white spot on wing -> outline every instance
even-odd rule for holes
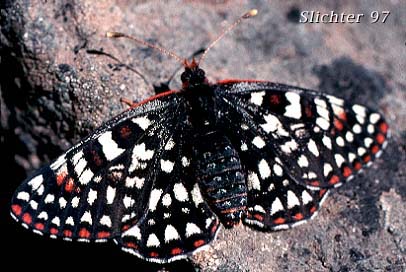
[[[166,172],[167,173],[171,173],[173,169],[174,165],[174,162],[168,161],[170,160],[165,160],[161,159],[160,162],[161,167],[162,171]]]
[[[43,211],[38,215],[38,219],[41,219],[46,221],[47,219],[48,221],[48,216],[47,212]]]
[[[292,140],[286,142],[282,145],[280,147],[283,152],[287,154],[289,154],[293,151],[297,150],[298,146],[297,142],[293,139],[290,139]]]
[[[329,130],[328,129],[330,125],[329,121],[328,121],[325,119],[321,117],[319,117],[316,119],[316,123],[321,129],[325,130]]]
[[[32,188],[33,191],[37,190],[39,187],[43,182],[43,176],[41,175],[39,175],[35,177],[28,182],[28,183]]]
[[[50,194],[49,194],[45,197],[44,202],[47,204],[52,203],[55,199],[54,195]]]
[[[32,200],[29,202],[29,203],[32,209],[35,210],[38,208],[38,203],[36,201]]]
[[[109,216],[105,215],[104,214],[100,220],[100,224],[104,225],[110,228],[111,228],[112,224],[112,222]]]
[[[138,226],[134,226],[132,227],[125,232],[124,232],[123,236],[131,236],[137,239],[137,240],[141,240],[142,238],[141,232],[139,227]]]
[[[276,197],[272,204],[271,209],[271,210],[270,214],[273,215],[277,212],[279,211],[283,211],[284,209],[283,205],[282,204],[282,203],[278,197]]]
[[[339,135],[336,139],[336,142],[338,146],[343,147],[345,144],[344,139],[340,136]]]
[[[343,104],[344,106],[344,100],[341,99],[330,95],[327,95],[327,97],[331,103],[342,106]]]
[[[88,195],[87,201],[89,205],[93,205],[94,202],[97,198],[97,191],[92,189],[90,189]]]
[[[369,120],[372,124],[376,124],[380,118],[380,115],[376,113],[372,113],[369,117]]]
[[[125,186],[129,188],[133,188],[134,186],[134,184],[137,189],[141,189],[142,188],[144,184],[145,178],[140,178],[136,176],[132,177],[127,177],[125,182]]]
[[[150,195],[149,204],[149,210],[151,211],[155,211],[157,204],[163,192],[161,189],[153,189]]]
[[[361,127],[359,124],[355,124],[352,129],[352,131],[356,134],[357,134],[361,133],[362,128]]]
[[[187,238],[195,234],[199,234],[203,232],[201,230],[196,224],[192,223],[187,223],[186,226],[186,232],[185,234],[186,238]]]
[[[165,242],[167,243],[172,240],[176,240],[180,239],[180,237],[177,231],[173,226],[169,224],[169,225],[166,226],[165,231]]]
[[[262,179],[264,179],[268,178],[271,174],[271,170],[267,162],[263,159],[259,162],[258,166],[259,172],[259,173]]]
[[[297,93],[291,92],[287,92],[285,95],[287,99],[290,103],[290,105],[286,106],[284,116],[291,117],[291,118],[300,119],[301,117],[301,112],[300,97]]]
[[[67,201],[62,197],[60,197],[59,200],[59,205],[61,209],[65,208],[67,203]]]
[[[169,194],[165,194],[162,198],[162,205],[166,207],[169,207],[171,205],[172,201],[171,196]]]
[[[25,192],[20,192],[18,193],[16,198],[27,202],[29,201],[30,197],[29,193]]]
[[[365,147],[369,148],[370,146],[373,142],[374,141],[370,138],[368,137],[364,139],[364,143]]]
[[[120,155],[125,151],[125,149],[119,148],[117,144],[112,138],[112,133],[111,131],[107,131],[99,136],[98,140],[102,147],[103,152],[108,161],[110,161],[114,159]]]
[[[323,136],[322,141],[325,146],[329,149],[331,150],[332,149],[332,145],[331,140],[328,136]]]
[[[82,172],[81,176],[79,178],[79,182],[83,185],[85,185],[89,183],[93,176],[94,175],[92,171],[89,168],[87,169],[86,170]]]
[[[181,166],[186,167],[190,165],[190,160],[184,156],[181,158],[182,164],[183,165]]]
[[[251,95],[250,102],[256,105],[261,106],[263,101],[263,97],[265,94],[265,92],[263,91],[259,92],[255,92],[251,93]]]
[[[352,134],[350,131],[348,131],[345,136],[346,140],[349,142],[353,142],[354,138],[353,132]]]
[[[51,222],[53,224],[57,226],[60,226],[60,221],[59,216],[58,218],[57,216],[53,218]]]
[[[187,201],[189,199],[188,194],[186,189],[182,183],[176,183],[173,188],[174,195],[177,200],[181,202]]]
[[[336,154],[334,155],[336,163],[338,167],[342,167],[341,166],[345,161],[345,160],[341,154]]]
[[[172,150],[175,145],[175,143],[171,137],[166,144],[164,148],[166,150]]]
[[[284,129],[282,124],[277,117],[271,114],[267,114],[269,115],[264,115],[264,119],[266,123],[262,124],[261,125],[261,126],[267,134],[268,133],[272,132],[277,134],[277,136],[289,136],[289,133]]]
[[[114,200],[116,192],[116,189],[110,186],[109,187],[108,185],[106,194],[107,204],[112,204]]]
[[[300,206],[300,204],[299,200],[296,195],[293,191],[289,190],[287,193],[287,207],[290,209],[296,206]]]
[[[74,221],[72,216],[70,216],[66,219],[65,224],[68,225],[74,226]]]
[[[253,140],[252,143],[257,147],[260,149],[261,149],[266,145],[264,141],[260,136],[256,136]]]
[[[249,190],[255,189],[256,190],[260,190],[260,182],[258,177],[256,173],[254,172],[249,171],[248,174],[247,181],[247,185]]]
[[[149,119],[147,117],[143,116],[135,118],[134,119],[133,117],[132,122],[138,125],[141,129],[145,130],[149,127],[151,123]]]
[[[302,193],[302,201],[304,205],[305,205],[313,201],[313,199],[309,193],[305,190]]]
[[[366,116],[366,108],[360,105],[356,104],[352,106],[353,111],[358,115],[363,116],[363,117]]]
[[[86,222],[90,224],[91,226],[92,224],[92,217],[90,212],[88,211],[86,211],[81,218],[81,222]]]
[[[279,164],[275,163],[273,166],[273,170],[276,175],[278,176],[282,176],[283,174],[283,170],[281,166]]]
[[[200,206],[198,205],[204,202],[203,198],[200,191],[199,185],[196,183],[194,186],[192,192],[191,190],[192,199],[196,207]]]
[[[130,197],[126,195],[123,199],[123,203],[126,209],[127,208],[132,207],[134,203],[134,199],[133,199]]]
[[[73,208],[77,208],[79,204],[80,198],[76,196],[74,197],[73,197],[71,201],[71,205]]]
[[[147,240],[146,246],[149,247],[159,247],[160,245],[160,243],[156,235],[152,233],[153,234],[150,234]]]
[[[308,167],[309,165],[309,163],[307,157],[305,155],[301,155],[298,160],[298,162],[297,160],[299,166],[302,167]]]
[[[333,169],[331,165],[332,164],[326,163],[325,163],[323,167],[323,171],[324,177],[327,177],[328,175]]]
[[[355,160],[356,156],[355,154],[350,152],[348,155],[349,161],[350,163],[351,161],[351,163]]]
[[[317,157],[319,156],[319,152],[316,144],[312,139],[310,139],[307,146],[308,146],[309,151]]]

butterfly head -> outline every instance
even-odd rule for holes
[[[200,69],[198,63],[193,59],[191,63],[189,63],[185,60],[184,64],[185,68],[184,72],[181,74],[181,78],[182,84],[184,89],[199,85],[206,83],[207,83],[207,78],[206,78],[204,70]]]

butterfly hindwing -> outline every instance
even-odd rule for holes
[[[202,196],[192,163],[193,158],[192,141],[193,132],[185,114],[180,114],[172,135],[168,138],[163,146],[159,159],[154,167],[159,170],[154,177],[149,200],[143,217],[130,226],[126,226],[125,231],[116,240],[123,250],[150,261],[162,263],[184,258],[190,253],[212,241],[217,233],[219,222],[217,218],[208,206]]]
[[[296,183],[304,185],[309,188],[325,188],[337,186],[350,179],[364,166],[368,166],[373,159],[379,156],[385,145],[388,131],[388,127],[381,115],[361,105],[351,104],[333,96],[294,87],[267,82],[237,82],[239,83],[219,84],[216,93],[222,111],[227,115],[240,119],[228,121],[242,125],[245,136],[241,136],[254,150],[260,149],[280,160],[283,168]]]

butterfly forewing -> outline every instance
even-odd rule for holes
[[[128,221],[134,221],[143,215],[143,210],[148,202],[151,185],[148,180],[154,178],[154,162],[159,159],[159,151],[165,137],[172,130],[178,105],[174,102],[178,99],[174,97],[157,100],[150,104],[126,112],[107,123],[87,138],[69,150],[50,165],[41,169],[23,183],[17,190],[12,201],[12,212],[16,219],[39,234],[48,234],[54,237],[63,237],[67,239],[101,240],[115,236],[120,233],[123,225]],[[136,206],[133,199],[137,199]]]
[[[267,82],[242,82],[229,84],[220,84],[216,92],[219,108],[224,108],[225,116],[229,115],[236,119],[230,122],[241,125],[242,131],[237,137],[245,142],[238,143],[244,147],[250,145],[248,152],[264,151],[265,156],[275,157],[279,159],[282,167],[296,183],[305,185],[309,188],[316,188],[337,186],[350,179],[364,166],[369,164],[375,157],[379,156],[387,138],[387,125],[380,114],[360,105],[352,104],[338,98],[299,88]]]

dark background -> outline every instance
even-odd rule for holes
[[[0,193],[1,264],[12,263],[15,267],[56,268],[50,260],[68,269],[77,269],[84,266],[103,268],[108,264],[118,268],[128,267],[137,271],[150,271],[164,269],[172,271],[200,269],[204,271],[382,271],[401,271],[406,269],[406,172],[406,134],[405,23],[406,5],[399,1],[207,1],[203,4],[193,1],[44,1],[6,1],[1,2],[1,77],[0,81],[2,182]],[[189,56],[206,45],[227,25],[250,8],[260,9],[258,16],[245,22],[225,38],[211,51],[202,67],[212,81],[227,78],[243,78],[262,79],[321,90],[379,110],[386,116],[393,135],[382,157],[369,169],[349,184],[333,191],[316,219],[293,230],[267,234],[240,227],[233,230],[223,230],[209,249],[193,256],[190,260],[178,262],[164,267],[149,264],[122,252],[112,243],[94,245],[53,240],[33,234],[14,222],[8,214],[9,201],[14,190],[29,173],[52,160],[99,125],[126,108],[118,99],[123,97],[140,101],[155,93],[153,88],[165,82],[180,65],[173,60],[154,51],[123,40],[109,40],[103,37],[106,31],[113,30],[125,32],[170,49],[182,56]],[[303,10],[365,13],[360,24],[299,24],[298,20]],[[370,12],[391,11],[386,23],[371,23]],[[170,86],[179,88],[179,72]],[[99,52],[113,55],[118,61]],[[126,64],[139,72],[134,73]]]

